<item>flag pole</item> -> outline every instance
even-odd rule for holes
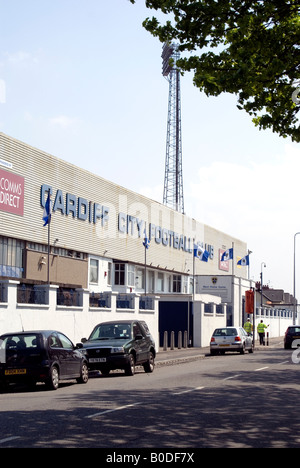
[[[145,291],[144,293],[146,297],[147,293],[147,250],[149,247],[150,242],[147,235],[147,223],[145,222],[144,238],[144,242],[143,243],[145,251],[144,256],[144,265],[145,287]]]
[[[47,267],[47,284],[50,285],[50,233],[51,213],[51,208],[52,210],[51,201],[51,190],[49,187],[47,199],[45,205],[43,219],[45,224],[44,225],[45,227],[48,223],[48,253],[47,258],[48,256]]]
[[[192,304],[193,316],[195,313],[195,307],[194,309],[195,301],[195,239],[193,239],[193,289]],[[188,306],[188,346],[189,348],[191,343],[190,340],[190,309]]]
[[[147,294],[147,240],[146,242],[147,236],[147,224],[145,221],[145,267],[144,265],[145,271],[144,270],[145,280],[145,297]]]
[[[50,226],[51,216],[50,214],[48,225],[48,254],[47,271],[47,282],[50,287]]]
[[[194,304],[195,296],[195,239],[193,239],[193,302]]]

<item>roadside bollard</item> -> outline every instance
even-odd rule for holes
[[[168,332],[166,331],[165,330],[164,335],[163,350],[166,351],[167,351],[168,343]]]
[[[178,334],[178,349],[181,349],[182,347],[182,331],[179,331]]]
[[[188,342],[187,344],[188,338],[187,331],[185,331],[184,334],[184,342],[183,347],[186,348],[187,348],[187,346]]]
[[[269,346],[269,332],[267,332],[267,346]]]
[[[173,350],[174,350],[175,344],[175,334],[173,330],[171,333],[171,340],[170,349]]]

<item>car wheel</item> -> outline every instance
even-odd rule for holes
[[[89,378],[89,376],[88,367],[86,363],[83,363],[81,369],[81,375],[77,380],[78,383],[85,384],[88,382]]]
[[[135,373],[135,359],[132,353],[131,355],[130,353],[129,357],[129,361],[125,369],[125,374],[128,376],[133,376]]]
[[[47,385],[50,390],[57,390],[59,385],[59,372],[57,367],[55,366],[51,368],[50,373],[49,379],[46,381]]]
[[[245,354],[245,344],[244,342],[242,349],[240,350],[240,354],[243,354],[241,355]]]
[[[152,352],[150,352],[149,357],[149,359],[143,366],[146,373],[152,373],[154,371],[155,363],[154,356]]]
[[[253,354],[254,352],[254,350],[253,343],[251,347],[249,350],[249,354]]]

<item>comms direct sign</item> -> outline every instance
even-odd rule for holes
[[[24,178],[20,176],[14,174],[0,169],[0,211],[3,211],[21,216],[23,216],[24,212]]]

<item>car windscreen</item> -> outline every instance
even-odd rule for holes
[[[31,358],[40,354],[41,348],[41,338],[39,334],[13,334],[0,337],[0,363],[6,363],[13,359],[16,363],[22,357],[23,361],[25,357]]]
[[[290,327],[288,332],[290,333],[288,334],[300,333],[300,327]]]
[[[236,329],[234,328],[218,328],[220,329],[216,329],[213,335],[215,337],[237,336],[238,334]]]
[[[89,340],[100,340],[121,339],[127,339],[132,338],[131,324],[118,323],[110,324],[101,324],[96,327],[90,336]]]

